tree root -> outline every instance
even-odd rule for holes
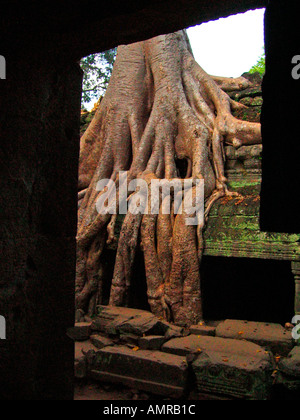
[[[261,142],[260,125],[237,120],[231,114],[232,110],[244,107],[230,99],[226,92],[249,87],[249,82],[242,78],[233,79],[208,76],[194,60],[186,33],[182,31],[128,46],[119,47],[117,58],[109,88],[90,126],[81,141],[80,172],[80,188],[87,188],[79,193],[80,205],[79,214],[76,307],[92,314],[98,304],[102,304],[103,270],[101,258],[106,241],[111,244],[115,236],[116,215],[106,214],[97,205],[105,193],[108,200],[115,193],[120,196],[119,171],[128,171],[128,186],[134,178],[141,178],[150,184],[153,179],[181,180],[176,163],[177,159],[187,160],[187,170],[184,178],[203,179],[205,184],[206,220],[214,203],[222,197],[236,194],[228,191],[225,173],[225,159],[224,144],[232,144],[235,148]],[[127,213],[121,230],[110,297],[110,305],[130,306],[131,280],[136,250],[141,238],[145,261],[149,305],[153,313],[177,324],[188,325],[199,322],[203,316],[202,309],[200,267],[204,247],[203,232],[205,225],[201,222],[197,227],[188,225],[189,214],[177,214],[172,197],[172,214],[165,214],[164,210],[168,203],[167,198],[161,197],[159,215]],[[97,189],[98,182],[106,178],[112,181],[111,186],[101,191]],[[129,192],[129,201],[137,198],[136,194]]]

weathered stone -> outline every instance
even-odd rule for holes
[[[165,339],[168,340],[169,340],[173,338],[178,338],[183,336],[184,334],[184,328],[173,325],[169,327],[169,328],[165,334]]]
[[[265,354],[270,357],[269,353],[259,346],[253,343],[245,341],[230,339],[226,339],[217,337],[201,336],[191,335],[186,337],[174,339],[169,341],[163,345],[162,350],[167,353],[181,356],[185,356],[189,354],[199,354],[203,352],[210,351],[233,353],[240,355],[244,354],[249,355],[249,350],[256,354]]]
[[[87,363],[86,354],[87,354],[91,351],[97,351],[97,349],[91,342],[87,341],[83,342],[76,342],[75,345],[75,361],[74,370],[75,378],[79,379],[83,379],[87,377]]]
[[[172,340],[164,345],[162,350],[171,354],[186,356],[189,363],[191,363],[197,380],[197,384],[199,393],[203,393],[214,394],[238,398],[261,399],[268,399],[272,383],[272,372],[276,369],[272,355],[259,346],[251,342],[229,339],[210,337],[200,337],[193,335],[188,337]]]
[[[85,315],[83,310],[78,309],[77,311],[76,309],[75,316],[75,323],[85,322]]]
[[[251,158],[253,159],[248,159],[244,161],[244,168],[247,170],[254,170],[252,169],[260,170],[261,168],[261,160],[259,160],[256,158]]]
[[[136,335],[132,334],[121,334],[120,337],[121,342],[122,342],[133,345],[134,347],[138,345],[140,337]]]
[[[183,396],[187,387],[188,371],[188,367],[185,358],[167,354],[160,352],[140,350],[141,351],[134,351],[124,347],[107,347],[97,352],[89,368],[89,375],[96,380],[121,384],[136,389],[158,395],[166,395],[172,398],[179,398]]]
[[[72,328],[68,329],[67,335],[74,341],[85,341],[89,339],[91,334],[91,323],[81,322],[82,323],[77,323],[74,328]]]
[[[288,355],[293,347],[293,341],[291,333],[278,324],[272,324],[231,320],[227,320],[217,326],[216,332],[216,336],[219,337],[243,340],[247,340],[266,348],[274,353],[274,355]]]
[[[278,365],[278,371],[277,384],[281,385],[286,393],[289,400],[299,400],[300,390],[300,347],[295,347],[291,353],[285,358],[281,359]]]
[[[92,332],[97,332],[104,333],[110,335],[118,335],[118,333],[115,326],[112,322],[112,319],[108,318],[104,316],[102,316],[93,320],[91,327]],[[126,319],[127,318],[123,319],[126,320]]]
[[[126,308],[122,308],[109,306],[99,306],[98,308],[99,314],[92,324],[91,330],[105,333],[111,335],[119,335],[118,327],[130,319],[132,319],[136,314],[135,310]]]
[[[85,379],[87,376],[87,365],[86,360],[84,356],[83,356],[79,359],[75,360],[74,369],[74,374],[76,379]]]
[[[201,342],[199,337],[195,335],[191,335],[191,336],[180,338],[176,338],[169,341],[165,344],[163,345],[162,350],[163,351],[167,353],[179,355],[181,356],[185,356],[189,354],[189,353],[193,353],[197,351],[197,349],[200,349],[200,344]]]
[[[98,349],[101,349],[105,347],[111,346],[114,344],[112,340],[106,337],[104,337],[100,335],[92,335],[90,338],[91,343]]]
[[[160,350],[163,345],[166,341],[166,338],[163,336],[148,336],[139,339],[139,347],[143,350]]]
[[[75,345],[75,360],[79,360],[89,352],[92,351],[94,351],[95,352],[99,350],[89,341],[84,341],[86,342],[76,342]]]
[[[288,376],[295,378],[299,381],[299,389],[300,387],[300,347],[295,347],[292,351],[288,356],[289,357],[281,359],[279,364],[279,368],[282,373]]]
[[[171,325],[157,318],[152,314],[148,312],[134,309],[114,307],[108,306],[109,307],[99,306],[99,314],[92,324],[92,330],[102,332],[109,334],[133,334],[138,336],[149,335],[165,335]]]
[[[93,321],[91,317],[87,315],[84,316],[84,321],[81,322],[83,322],[90,323],[90,325]]]
[[[205,393],[219,395],[236,398],[256,400],[266,400],[270,398],[273,379],[272,374],[274,367],[271,356],[262,350],[263,349],[252,343],[221,339],[228,343],[220,343],[214,348],[204,350],[192,364],[192,367],[195,375],[199,393]]]
[[[118,326],[118,331],[122,333],[131,333],[139,336],[148,335],[158,335],[162,334],[164,335],[167,331],[169,327],[166,323],[158,319],[150,313],[145,313],[137,316],[125,322]]]
[[[195,326],[190,327],[190,330],[191,334],[199,336],[215,336],[216,330],[216,328],[203,325],[204,326],[199,325],[195,325]]]

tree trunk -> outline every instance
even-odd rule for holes
[[[231,113],[232,109],[243,106],[232,101],[224,91],[248,87],[249,82],[243,78],[231,79],[208,76],[195,61],[186,32],[182,31],[119,48],[111,80],[106,94],[93,120],[81,141],[79,188],[80,192],[76,294],[76,307],[93,314],[97,305],[102,303],[102,270],[101,257],[107,240],[113,240],[116,216],[98,213],[96,204],[103,191],[96,190],[99,180],[110,179],[118,184],[120,171],[128,171],[128,182],[140,177],[150,183],[152,179],[162,179],[173,180],[182,177],[205,180],[206,217],[215,200],[229,194],[224,173],[224,143],[239,146],[261,143],[260,124],[250,123],[235,119]],[[165,215],[162,208],[158,215],[126,215],[121,231],[109,304],[120,306],[128,306],[131,275],[136,251],[141,237],[145,261],[149,303],[154,314],[181,325],[189,325],[202,319],[201,287],[199,270],[203,251],[202,234],[204,226],[187,226],[188,214]],[[178,160],[186,160],[187,174],[180,175],[177,165]]]

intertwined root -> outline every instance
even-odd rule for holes
[[[224,143],[236,146],[261,143],[260,125],[237,120],[231,114],[232,109],[242,106],[231,100],[225,92],[236,88],[245,88],[249,82],[242,78],[236,79],[214,78],[206,74],[194,60],[185,31],[120,48],[109,88],[92,123],[82,139],[80,166],[80,185],[87,190],[80,194],[77,277],[77,307],[93,313],[97,304],[102,304],[102,258],[105,241],[113,241],[116,216],[105,215],[95,206],[103,193],[120,195],[119,180],[120,171],[128,171],[128,183],[138,177],[150,184],[153,179],[181,179],[176,163],[177,159],[187,160],[186,178],[205,180],[206,219],[214,202],[221,197],[233,194],[228,191],[224,170],[225,155]],[[139,215],[127,214],[121,229],[109,304],[120,306],[129,305],[131,279],[136,250],[141,240],[144,253],[149,303],[154,314],[183,325],[198,322],[202,317],[200,266],[203,250],[203,223],[197,227],[186,224],[188,216],[185,212],[176,215],[174,210],[167,216],[163,210],[166,204],[162,199],[159,215]],[[116,189],[97,191],[97,183],[105,177],[116,183]]]

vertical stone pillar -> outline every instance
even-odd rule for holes
[[[292,271],[295,277],[295,315],[300,315],[300,262],[293,262],[292,265]]]
[[[77,192],[80,110],[82,74],[78,64],[60,61],[58,57],[51,57],[46,51],[23,51],[6,54],[7,68],[6,80],[1,80],[0,109],[0,278],[0,315],[6,317],[6,340],[0,340],[0,399],[55,400],[73,399],[74,345],[65,333],[74,324],[74,289],[76,250]]]
[[[299,138],[300,88],[300,80],[295,80],[292,75],[293,68],[296,66],[292,64],[293,57],[299,54],[300,37],[299,24],[300,5],[298,0],[272,0],[268,2],[265,24],[266,72],[263,83],[262,131],[263,141],[263,162],[260,221],[262,230],[270,232],[300,233],[300,224],[298,200],[296,192],[299,188],[300,174],[298,169],[300,152],[300,142],[294,140]]]

